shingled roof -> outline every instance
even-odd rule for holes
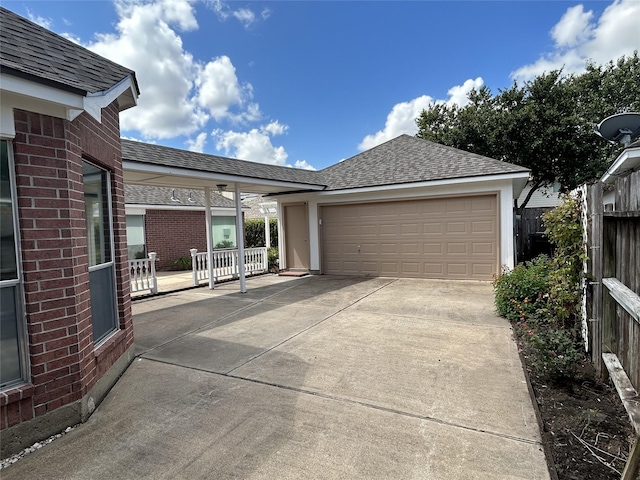
[[[130,205],[146,205],[196,207],[204,207],[204,192],[200,190],[193,190],[174,188],[134,185],[125,184],[125,204]],[[212,192],[210,197],[211,201],[211,207],[235,209],[235,202],[217,193]]]
[[[321,171],[329,190],[349,189],[387,185],[394,185],[433,181],[528,172],[527,168],[435,143],[407,135],[402,135]]]
[[[139,90],[134,72],[78,45],[0,6],[0,69],[2,73],[20,77],[83,95],[105,91],[130,76],[138,94]]]
[[[291,182],[313,185],[323,185],[318,172],[228,158],[219,156],[188,151],[168,147],[129,140],[121,139],[122,157],[124,161],[128,160],[143,163],[181,168],[211,173],[242,176],[251,178]]]

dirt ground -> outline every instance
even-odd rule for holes
[[[573,379],[557,383],[547,382],[537,374],[527,362],[527,355],[523,352],[522,358],[529,375],[541,415],[543,426],[542,432],[543,442],[551,456],[558,480],[596,480],[619,479],[624,468],[633,442],[633,432],[630,421],[614,387],[597,380],[592,364],[585,358]]]

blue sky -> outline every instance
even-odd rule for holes
[[[640,49],[640,0],[625,0],[590,2],[556,1],[280,1],[276,2],[159,0],[149,1],[1,1],[5,7],[136,71],[141,93],[138,106],[121,114],[122,134],[127,138],[267,163],[321,169],[403,133],[416,134],[415,117],[432,101],[464,103],[468,90],[485,84],[495,91],[561,66],[568,72],[581,72],[587,58],[601,64]]]

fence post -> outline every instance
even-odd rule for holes
[[[151,252],[147,255],[149,256],[149,260],[150,268],[152,279],[151,293],[155,295],[158,291],[158,286],[156,272],[156,267],[155,265],[157,253],[155,252]]]
[[[199,285],[197,270],[198,270],[197,259],[197,254],[198,250],[194,248],[190,249],[190,251],[191,256],[192,260],[192,277],[194,287]]]

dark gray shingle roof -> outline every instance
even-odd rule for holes
[[[264,164],[193,152],[128,140],[121,139],[123,159],[158,165],[178,167],[200,171],[306,184],[326,186],[326,190],[334,190],[415,183],[449,179],[466,178],[529,172],[526,168],[431,142],[407,135],[403,135],[320,171],[311,171]]]
[[[163,146],[144,143],[125,139],[121,139],[122,153],[123,160],[130,160],[150,164],[183,168],[198,171],[231,175],[238,175],[246,177],[299,183],[311,185],[324,185],[318,172],[253,162],[193,152]]]
[[[528,172],[527,168],[435,143],[407,135],[402,135],[380,145],[320,171],[330,190],[345,189],[440,180]]]
[[[186,189],[133,185],[125,184],[125,204],[130,205],[147,205],[170,206],[204,207],[204,192],[200,190],[190,190]],[[211,207],[235,208],[235,202],[217,193],[211,192]],[[172,196],[180,201],[178,202],[172,200]]]
[[[134,72],[78,45],[0,6],[0,65],[3,73],[19,76],[67,90],[88,93],[93,93],[107,90],[130,75],[139,95],[139,91]]]

